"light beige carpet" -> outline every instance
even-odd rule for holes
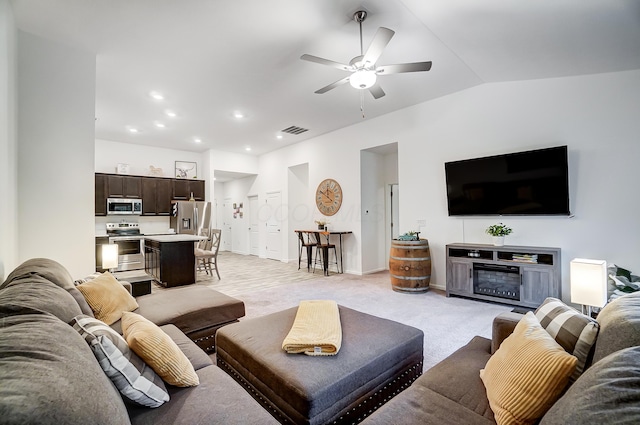
[[[510,311],[513,307],[452,297],[448,298],[440,291],[433,290],[420,294],[399,293],[392,290],[387,271],[363,276],[333,273],[326,278],[318,269],[315,275],[307,272],[305,267],[298,272],[296,265],[249,256],[244,256],[225,252],[219,256],[221,279],[200,277],[198,283],[243,300],[246,308],[246,318],[257,317],[299,305],[300,300],[317,299],[331,299],[344,306],[377,316],[397,321],[421,329],[425,334],[424,354],[426,370],[465,344],[475,335],[490,337],[493,317],[503,312]]]

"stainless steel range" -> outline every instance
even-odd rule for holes
[[[118,268],[114,271],[120,271],[139,270],[144,269],[144,236],[140,232],[138,223],[123,222],[116,223],[106,223],[106,231],[109,238],[109,244],[118,244]]]

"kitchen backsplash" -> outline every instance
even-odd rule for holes
[[[123,222],[121,221],[138,223],[141,234],[163,234],[169,232],[170,224],[170,218],[166,216],[159,217],[155,216],[145,217],[147,216],[114,216],[95,216],[95,236],[106,236],[106,223],[110,223]]]

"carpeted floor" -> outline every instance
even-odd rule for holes
[[[465,344],[475,335],[490,337],[493,317],[503,312],[510,311],[513,307],[453,297],[447,298],[442,291],[433,290],[420,294],[399,293],[392,290],[387,271],[363,276],[333,273],[326,278],[319,269],[314,275],[304,268],[298,271],[294,264],[223,252],[219,254],[220,280],[200,272],[197,283],[243,300],[246,308],[246,318],[258,317],[297,305],[303,299],[332,299],[347,307],[419,328],[425,333],[424,353],[426,370]]]

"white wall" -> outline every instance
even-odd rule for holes
[[[17,165],[16,100],[17,72],[17,31],[11,5],[8,0],[0,0],[0,283],[18,264],[18,218]]]
[[[400,222],[403,229],[416,229],[419,220],[427,220],[421,236],[429,239],[433,261],[432,284],[443,289],[445,285],[445,244],[455,242],[492,243],[483,230],[490,224],[501,220],[516,230],[507,243],[518,245],[562,247],[563,298],[568,301],[568,263],[574,257],[598,258],[617,263],[634,271],[640,271],[640,222],[637,218],[640,202],[637,187],[637,163],[640,158],[640,121],[636,118],[640,106],[640,71],[518,82],[487,84],[408,108],[260,156],[260,172],[256,184],[260,194],[276,188],[286,188],[286,170],[293,165],[309,162],[309,192],[313,191],[321,180],[328,177],[335,178],[343,188],[344,202],[341,210],[332,219],[332,227],[355,232],[345,240],[346,271],[361,274],[363,261],[360,257],[360,176],[354,165],[359,163],[360,149],[398,142],[399,182],[402,193],[400,200]],[[447,216],[444,174],[444,161],[554,146],[569,145],[569,157],[572,218],[560,217],[451,218]],[[313,206],[313,194],[309,193],[309,204]]]
[[[94,145],[95,89],[95,56],[24,32],[18,31],[18,211],[19,257],[21,261],[34,257],[47,257],[58,261],[67,268],[74,277],[82,277],[95,270],[94,237]]]
[[[361,249],[362,255],[361,269],[363,273],[370,273],[384,270],[388,268],[385,262],[385,249],[387,249],[385,237],[385,188],[387,181],[386,161],[384,156],[373,152],[362,151],[360,163],[361,195],[362,200],[361,217],[362,243]]]
[[[165,177],[175,177],[175,161],[197,162],[197,179],[208,180],[204,174],[203,157],[206,161],[206,155],[195,152],[178,150],[104,140],[95,139],[95,172],[108,173],[116,173],[117,163],[129,164],[131,175],[150,176],[150,166],[161,168]]]
[[[232,227],[231,236],[231,251],[235,253],[246,255],[250,254],[249,228],[250,220],[249,221],[248,208],[249,204],[248,197],[251,193],[252,187],[256,179],[255,175],[245,178],[233,180],[224,183],[221,187],[222,195],[218,194],[222,200],[229,199],[239,207],[240,202],[244,206],[239,210],[244,214],[236,214],[236,218],[231,218],[230,226]],[[230,236],[223,233],[227,230],[223,228],[222,238],[227,238]]]
[[[289,226],[295,228],[292,230],[298,230],[315,229],[314,223],[309,223],[310,212],[311,208],[316,208],[308,204],[309,184],[309,163],[291,166],[288,171],[288,191],[287,212],[289,219]],[[288,255],[288,261],[298,261],[298,255],[299,239],[297,234],[292,231],[287,233]]]

